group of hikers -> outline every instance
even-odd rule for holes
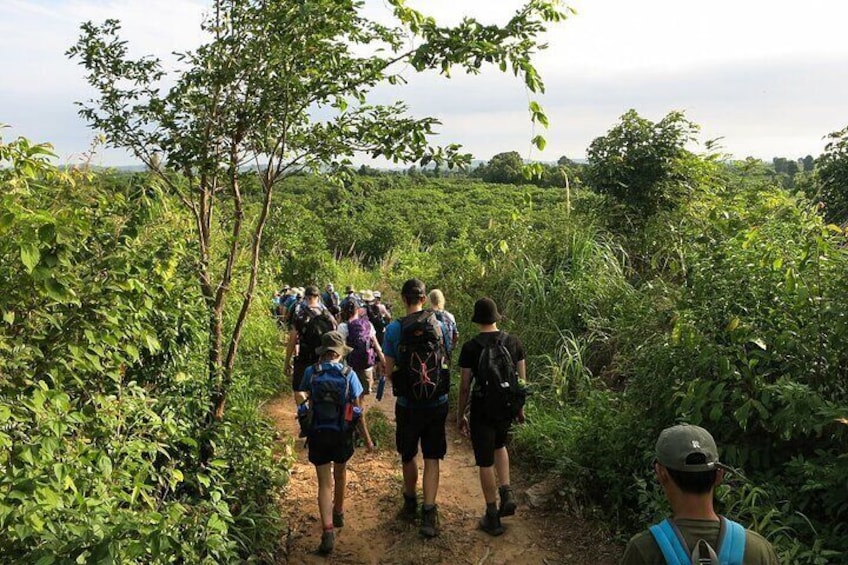
[[[329,283],[322,294],[316,286],[281,291],[280,297],[296,297],[287,306],[282,299],[274,306],[277,317],[289,329],[284,372],[290,377],[308,457],[317,472],[319,513],[323,529],[318,553],[329,554],[335,546],[335,529],[343,527],[347,461],[353,456],[357,435],[369,452],[375,449],[367,424],[364,400],[378,380],[376,397],[380,399],[387,380],[395,398],[395,447],[400,456],[403,480],[400,515],[418,522],[420,535],[429,538],[439,535],[438,491],[441,460],[445,457],[451,360],[460,340],[455,318],[444,308],[445,298],[439,289],[428,293],[422,280],[408,279],[399,290],[405,312],[395,320],[377,292],[348,289],[341,300]],[[657,441],[654,472],[673,510],[673,517],[632,538],[625,551],[622,564],[778,564],[774,549],[764,538],[715,513],[712,498],[727,468],[719,462],[715,443],[708,431],[696,426],[680,425],[664,430]],[[518,505],[511,484],[507,440],[512,424],[524,422],[526,356],[521,340],[497,328],[501,317],[495,302],[486,296],[475,302],[471,319],[480,332],[462,344],[458,358],[460,380],[456,422],[459,433],[470,438],[485,506],[478,528],[494,537],[505,533],[501,519],[515,514]],[[417,453],[423,454],[422,496],[419,505]]]

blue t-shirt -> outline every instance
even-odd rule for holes
[[[363,394],[364,390],[356,373],[351,369],[349,376],[350,382],[350,390],[349,401],[352,401],[359,397]],[[315,365],[313,364],[306,368],[299,390],[305,392],[310,392],[312,376],[315,370]],[[345,366],[340,363],[332,362],[334,363],[321,363],[333,365],[342,372]]]
[[[386,332],[384,337],[383,348],[384,355],[397,361],[398,355],[398,350],[401,337],[401,320],[393,320],[386,328]],[[445,350],[448,355],[450,354],[450,343],[444,322],[439,322],[441,328]],[[397,401],[400,406],[406,406],[406,398],[398,395]],[[435,404],[442,404],[448,401],[447,395],[444,395],[438,399]]]

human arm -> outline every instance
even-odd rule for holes
[[[364,438],[366,449],[369,453],[374,451],[375,447],[369,432],[367,424],[365,411],[363,410],[361,413],[359,420],[357,424],[357,428],[362,437]],[[360,408],[362,411],[361,395],[353,401],[354,406]]]
[[[349,377],[349,400],[355,409],[358,409],[359,415],[356,425],[356,428],[364,439],[367,451],[371,452],[374,448],[366,422],[365,412],[362,405],[362,396],[364,392],[361,382],[358,376],[355,372],[351,371]]]
[[[298,341],[298,334],[295,328],[292,328],[289,333],[287,341],[284,368],[284,374],[290,376],[291,376],[291,359]]]
[[[387,326],[382,349],[384,356],[385,363],[384,370],[386,376],[391,383],[394,376],[393,374],[396,363],[398,346],[400,341],[400,324],[397,322],[392,322]]]
[[[376,332],[372,325],[371,336],[370,338],[372,343],[373,348],[376,353],[379,364],[384,368],[385,368],[386,357],[385,356],[382,348],[376,335]]]
[[[526,363],[525,359],[521,359],[517,364],[518,375],[520,383],[526,383]],[[520,423],[525,423],[525,418],[524,407],[522,406],[519,411],[517,417],[517,421]]]
[[[457,425],[460,433],[467,436],[469,433],[469,424],[466,412],[470,395],[471,381],[471,368],[461,368],[461,379],[459,393],[459,403],[457,409]]]

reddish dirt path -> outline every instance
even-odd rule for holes
[[[309,464],[302,440],[295,440],[296,460],[283,504],[288,523],[287,563],[392,564],[432,564],[436,563],[465,564],[616,564],[620,549],[590,524],[556,511],[529,508],[523,495],[529,485],[521,481],[521,473],[513,463],[513,483],[520,504],[516,515],[502,520],[507,530],[504,535],[494,539],[476,528],[484,505],[469,440],[460,436],[448,419],[448,453],[441,465],[440,489],[438,499],[442,533],[436,538],[427,540],[419,537],[417,525],[397,517],[401,502],[401,479],[400,462],[393,445],[381,445],[378,452],[370,454],[359,448],[348,464],[348,490],[345,505],[345,527],[337,530],[335,550],[327,559],[315,553],[321,533],[317,504],[317,482],[313,466]],[[271,402],[265,410],[274,420],[285,442],[291,442],[297,431],[293,402],[289,396],[282,396]],[[383,411],[393,425],[394,400],[388,392],[382,402],[368,401],[370,408]]]

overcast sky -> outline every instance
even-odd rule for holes
[[[672,110],[684,110],[688,118],[702,126],[702,140],[721,138],[723,148],[737,158],[818,155],[824,146],[824,135],[848,126],[848,42],[845,38],[848,3],[837,0],[641,0],[575,0],[569,3],[579,13],[547,33],[550,48],[535,59],[548,91],[540,100],[550,119],[550,130],[533,132],[527,112],[528,94],[518,79],[492,71],[476,77],[456,76],[449,81],[429,75],[413,76],[404,88],[386,88],[379,93],[379,100],[405,99],[416,116],[433,115],[442,119],[441,140],[462,143],[476,158],[487,159],[497,152],[516,150],[528,158],[553,161],[562,155],[580,159],[593,139],[603,134],[630,108],[655,121]],[[86,20],[121,19],[133,53],[167,56],[170,52],[189,49],[200,43],[199,23],[208,2],[197,0],[0,0],[0,122],[13,126],[1,134],[6,139],[19,135],[52,143],[63,162],[77,162],[95,135],[78,116],[74,102],[90,96],[79,67],[63,55],[79,35],[79,24]],[[408,0],[408,4],[449,23],[469,14],[488,22],[504,22],[520,3],[512,0]],[[94,161],[107,165],[127,164],[132,160],[120,152],[102,151]],[[545,134],[549,144],[543,153],[531,149],[529,141],[535,132]],[[369,10],[378,15],[385,7],[382,0],[367,0]]]

